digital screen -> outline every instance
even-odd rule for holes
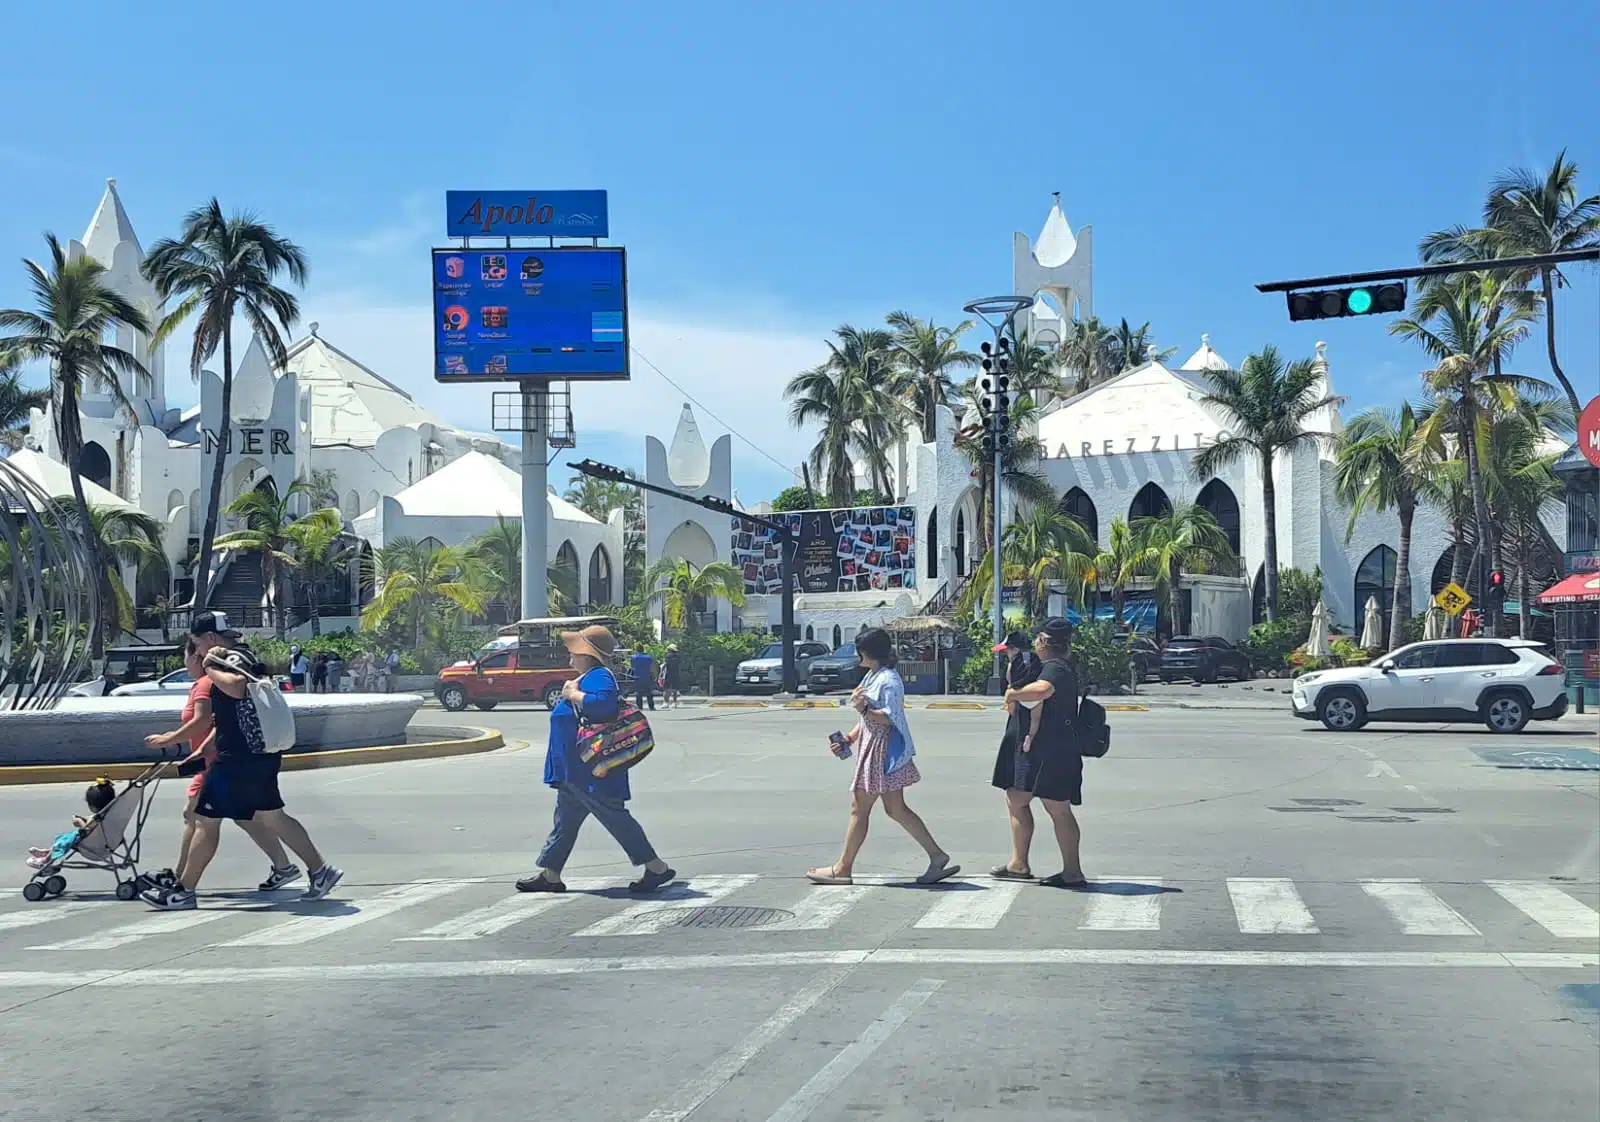
[[[625,253],[621,247],[565,247],[540,249],[434,249],[433,280],[435,322],[435,374],[438,381],[455,382],[530,377],[621,380],[629,377]]]
[[[845,508],[773,514],[771,519],[786,519],[791,535],[797,593],[873,592],[916,588],[916,513],[914,507],[885,507]],[[746,594],[773,595],[782,593],[781,544],[775,531],[739,516],[731,516],[731,555],[734,566],[742,571]]]

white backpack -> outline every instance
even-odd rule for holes
[[[258,754],[280,754],[295,746],[296,732],[293,714],[283,693],[269,676],[257,677],[249,673],[243,660],[234,651],[216,650],[206,657],[214,659],[227,669],[247,678],[246,696],[251,702],[261,730],[263,746],[258,750]]]

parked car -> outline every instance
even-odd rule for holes
[[[737,692],[780,690],[783,682],[782,667],[783,643],[773,642],[754,658],[740,662],[737,666],[734,687]],[[807,682],[810,663],[815,659],[829,654],[827,646],[819,642],[804,641],[796,644],[795,655],[798,684]]]
[[[860,665],[853,641],[844,643],[831,653],[814,658],[810,663],[805,680],[808,692],[814,694],[825,693],[831,690],[852,690],[861,682],[866,669]]]
[[[1130,645],[1130,661],[1133,667],[1135,680],[1142,683],[1159,676],[1162,662],[1162,650],[1152,638],[1135,634]]]
[[[175,645],[143,644],[106,648],[104,666],[119,684],[114,693],[126,686],[151,683],[161,675],[163,664],[169,665],[182,659],[182,647]],[[89,698],[106,696],[104,677],[75,684],[68,689],[68,696]]]
[[[552,709],[559,703],[562,686],[573,674],[561,634],[595,624],[612,628],[618,624],[614,616],[546,617],[522,620],[502,628],[498,637],[469,657],[440,670],[434,686],[435,696],[448,711],[460,711],[471,705],[487,712],[503,702],[532,702]]]
[[[119,687],[113,690],[110,697],[165,695],[186,695],[195,682],[186,669],[178,669],[154,681],[144,682]]]
[[[1543,646],[1530,640],[1473,638],[1430,641],[1403,646],[1372,665],[1310,672],[1294,680],[1291,697],[1294,714],[1306,720],[1319,720],[1330,731],[1353,731],[1370,721],[1423,722],[1483,721],[1493,733],[1511,734],[1521,731],[1530,720],[1559,719],[1568,707],[1563,667]]]
[[[1187,677],[1197,682],[1215,682],[1225,676],[1241,681],[1249,680],[1252,676],[1251,663],[1246,653],[1220,636],[1173,636],[1168,642],[1162,654],[1159,669],[1161,681],[1169,683],[1179,678]]]

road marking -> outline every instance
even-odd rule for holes
[[[619,914],[598,921],[573,933],[574,936],[600,936],[645,935],[658,933],[676,922],[676,913],[684,908],[701,907],[715,902],[748,885],[758,878],[752,874],[703,876],[669,885],[652,901],[634,906]]]
[[[33,905],[29,909],[0,915],[0,932],[51,922],[87,912],[116,906],[84,901],[75,901],[63,903],[42,903]]]
[[[759,931],[819,930],[830,928],[842,917],[864,899],[870,890],[869,886],[857,885],[853,886],[813,886],[793,909],[793,918],[753,929]]]
[[[1079,930],[1160,930],[1162,882],[1159,878],[1120,878],[1094,882],[1083,920],[1079,925]]]
[[[1227,885],[1240,932],[1247,934],[1318,934],[1319,930],[1311,914],[1304,904],[1292,880],[1285,878],[1227,878]]]
[[[448,919],[413,936],[402,937],[394,941],[460,941],[489,937],[574,899],[572,892],[589,891],[606,887],[614,882],[597,879],[567,880],[568,894],[537,893],[520,893]]]
[[[939,898],[913,926],[919,929],[994,929],[1011,907],[1022,887],[1019,883],[995,882],[981,888],[957,881],[958,886],[937,890]]]
[[[406,907],[425,902],[467,887],[469,882],[458,880],[424,881],[390,890],[361,902],[357,910],[348,913],[306,914],[251,934],[219,944],[226,947],[276,947],[306,944],[389,915]]]
[[[1553,935],[1560,938],[1600,939],[1600,914],[1555,886],[1538,882],[1493,880],[1484,882],[1505,900]]]
[[[867,1061],[943,984],[941,979],[922,979],[902,995],[854,1041],[837,1054],[769,1117],[768,1122],[803,1122],[836,1089]]]
[[[1480,969],[1484,968],[1600,970],[1600,954],[1571,952],[1375,952],[1189,951],[1021,948],[1016,950],[934,949],[799,951],[760,954],[561,958],[514,960],[436,961],[264,967],[0,972],[0,990],[43,988],[177,986],[235,986],[249,984],[417,981],[488,977],[531,977],[631,973],[748,970],[762,971],[829,966],[1015,966],[1026,970],[1041,966],[1105,966],[1203,968]]]
[[[750,1061],[837,986],[851,971],[846,968],[829,971],[805,986],[732,1049],[677,1092],[667,1105],[652,1110],[641,1122],[679,1122],[694,1112],[743,1070]]]
[[[1414,879],[1363,880],[1362,889],[1385,908],[1400,925],[1404,935],[1445,936],[1480,936],[1479,930],[1431,890]]]
[[[153,937],[171,934],[223,918],[232,913],[224,908],[148,915],[134,922],[111,928],[94,935],[53,943],[30,946],[28,950],[102,950],[113,949]]]

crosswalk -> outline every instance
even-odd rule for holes
[[[879,940],[901,930],[913,938],[942,932],[987,946],[1047,939],[1053,944],[1117,933],[1149,937],[1163,933],[1188,939],[1260,939],[1243,945],[1282,946],[1282,939],[1340,936],[1474,940],[1600,943],[1600,913],[1592,906],[1593,888],[1522,879],[1432,885],[1414,877],[1300,884],[1291,878],[1253,876],[1194,882],[1133,875],[1102,879],[1080,892],[1066,893],[978,877],[925,888],[889,881],[815,887],[797,879],[721,873],[694,877],[645,900],[629,895],[613,880],[572,878],[566,894],[519,894],[506,883],[477,879],[346,887],[333,899],[310,903],[261,895],[203,898],[200,910],[162,914],[108,900],[0,901],[0,950],[75,956],[132,949],[296,949],[346,940],[417,947],[509,939],[557,940],[587,954],[616,940],[669,936],[683,926],[732,929],[716,938],[780,939],[787,933],[869,931]],[[715,917],[704,909],[716,909],[748,922],[692,922]]]

